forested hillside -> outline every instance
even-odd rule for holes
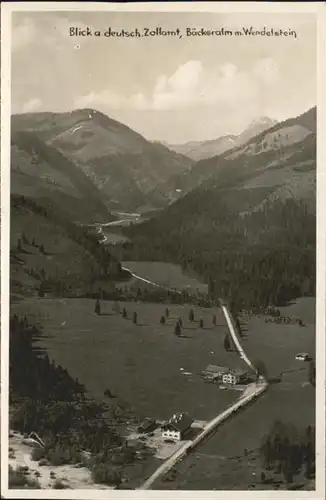
[[[107,286],[110,286],[110,281],[122,277],[121,264],[102,246],[97,235],[92,235],[85,229],[71,222],[58,207],[53,207],[51,202],[46,204],[21,195],[11,195],[11,231],[10,254],[11,297],[37,294],[41,297],[48,293],[58,296],[66,295],[77,296],[97,290],[103,280],[108,282]]]
[[[247,307],[271,304],[281,304],[300,295],[313,295],[315,290],[316,214],[316,140],[313,118],[317,116],[314,109],[296,119],[279,124],[250,141],[242,150],[235,150],[231,155],[202,162],[202,167],[206,172],[201,185],[146,223],[125,230],[125,234],[132,239],[132,243],[126,243],[118,250],[117,257],[128,260],[164,260],[178,262],[202,275],[209,284],[212,295],[232,297],[237,303]],[[275,133],[279,134],[282,139],[273,139]],[[218,169],[213,170],[213,162],[218,163]],[[266,146],[257,149],[257,145],[263,142]],[[295,127],[290,135],[289,127]]]
[[[82,222],[106,222],[114,219],[111,215],[99,190],[87,176],[70,160],[54,147],[48,145],[33,132],[22,132],[13,130],[11,138],[11,193],[25,196],[36,199],[41,203],[51,204],[54,208],[58,206],[71,221]]]

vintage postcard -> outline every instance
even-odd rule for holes
[[[326,221],[325,5],[317,3],[208,2],[158,3],[4,2],[2,7],[1,162],[1,486],[3,498],[103,499],[108,498],[244,498],[321,499],[325,497],[325,259]]]

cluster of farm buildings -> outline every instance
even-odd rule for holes
[[[179,441],[183,440],[189,432],[192,425],[194,421],[188,414],[184,413],[175,413],[172,417],[161,425],[161,429],[162,437],[168,439]],[[139,428],[139,431],[143,433],[149,433],[157,428],[158,424],[155,420],[151,419],[146,419],[143,423]]]
[[[246,384],[251,381],[252,374],[248,373],[249,372],[239,368],[232,369],[227,367],[213,365],[209,365],[201,373],[205,380],[212,382],[220,381],[222,384],[229,385]],[[194,421],[187,413],[175,413],[169,420],[160,425],[162,437],[169,440],[179,441],[183,440],[187,436]],[[148,434],[155,430],[158,426],[158,423],[152,419],[146,419],[139,428],[139,432]]]
[[[250,380],[250,374],[246,370],[239,368],[232,369],[227,367],[215,365],[208,365],[201,373],[205,380],[212,382],[220,382],[223,384],[228,385],[247,384]]]

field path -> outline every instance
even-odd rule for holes
[[[150,280],[144,278],[134,273],[129,269],[125,267],[122,267],[122,270],[128,271],[133,277],[142,281],[155,287],[163,289],[167,291],[168,291],[176,293],[181,294],[182,292],[178,290],[162,286],[155,283]]]
[[[235,344],[237,350],[240,356],[245,362],[249,367],[251,370],[256,371],[255,367],[253,365],[245,353],[242,347],[236,334],[231,315],[228,309],[225,305],[221,305],[222,310],[226,320],[230,333]]]

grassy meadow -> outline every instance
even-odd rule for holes
[[[41,344],[55,361],[68,369],[71,375],[78,378],[95,397],[102,398],[104,390],[108,388],[115,394],[131,405],[139,416],[152,416],[159,419],[169,418],[174,411],[187,411],[194,419],[205,420],[211,418],[221,411],[240,394],[235,391],[220,391],[216,385],[204,383],[198,373],[210,363],[236,367],[242,363],[235,352],[226,353],[223,346],[223,341],[227,328],[221,312],[218,312],[217,326],[213,327],[212,320],[213,310],[194,307],[196,323],[188,322],[189,306],[169,306],[170,315],[165,325],[160,325],[160,319],[165,311],[165,305],[144,303],[121,303],[121,310],[124,306],[128,313],[128,319],[124,319],[121,315],[113,313],[113,302],[102,302],[101,317],[94,314],[94,301],[87,299],[42,299],[36,298],[12,305],[14,310],[31,317],[44,327],[44,337]],[[183,338],[177,338],[174,333],[174,327],[179,316],[184,319]],[[133,312],[138,314],[138,325],[134,324],[131,319]],[[199,317],[203,317],[204,329],[199,328]]]

